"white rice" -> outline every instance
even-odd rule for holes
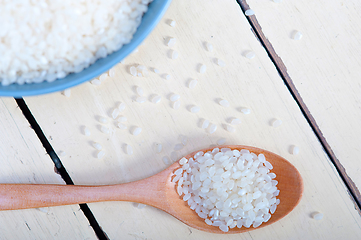
[[[174,102],[180,99],[180,95],[173,93],[172,95],[171,93],[170,100],[170,101]]]
[[[244,114],[250,114],[251,112],[252,111],[248,108],[241,108],[240,111]]]
[[[173,102],[172,104],[172,108],[176,110],[180,108],[181,103],[179,99],[178,101]]]
[[[133,149],[130,145],[126,144],[126,149],[125,147],[126,154],[131,155],[133,154]]]
[[[237,118],[231,118],[233,119],[229,122],[233,125],[237,125],[241,124],[241,120]]]
[[[297,31],[294,35],[293,33],[293,39],[296,40],[300,40],[302,37],[303,36],[301,32]]]
[[[210,124],[209,120],[205,119],[204,119],[202,123],[201,128],[205,129],[208,128],[209,124]]]
[[[175,27],[176,25],[176,21],[175,20],[171,20],[170,19],[169,24],[171,27]]]
[[[63,151],[61,151],[57,154],[60,156],[65,156],[67,154]]]
[[[172,77],[170,76],[172,75],[166,74],[165,77],[166,80],[171,80]]]
[[[123,130],[127,129],[127,126],[124,124],[120,122],[118,122],[117,125],[117,127]]]
[[[179,138],[180,142],[185,146],[187,145],[188,141],[188,137],[183,135],[180,135]]]
[[[178,152],[174,151],[172,153],[171,151],[170,159],[174,162],[178,160]]]
[[[100,128],[101,132],[102,132],[106,134],[109,134],[110,133],[110,129],[109,128],[105,126],[101,126],[101,130]]]
[[[142,128],[139,127],[135,127],[131,130],[131,134],[135,136],[139,135],[141,133],[142,129]]]
[[[100,84],[101,86],[101,81],[98,79],[94,79],[89,82],[93,85],[99,86]]]
[[[217,65],[221,66],[222,67],[226,66],[226,64],[223,60],[219,59],[216,60]]]
[[[236,131],[237,130],[233,127],[229,125],[228,126],[227,124],[226,129],[228,132],[232,132],[232,133]]]
[[[153,97],[152,97],[151,101],[155,104],[159,103],[161,100],[161,96],[157,95]]]
[[[99,79],[102,83],[105,79],[106,81],[106,79],[108,76],[108,74],[107,73],[104,73],[99,76]]]
[[[155,143],[154,146],[156,153],[161,153],[163,148],[161,143]]]
[[[170,164],[170,160],[169,157],[165,156],[162,158],[162,161],[165,162],[163,163],[167,165]]]
[[[323,214],[319,212],[315,212],[312,214],[312,218],[316,220],[321,220],[323,218]]]
[[[202,64],[199,68],[199,73],[204,74],[205,73],[207,69],[206,65]]]
[[[125,110],[126,106],[126,104],[124,103],[120,103],[118,106],[119,111],[121,112]]]
[[[198,113],[200,111],[200,107],[198,106],[193,106],[190,108],[190,112],[193,113]]]
[[[215,124],[210,124],[209,129],[208,127],[208,131],[211,135],[212,134],[217,130],[217,125]]]
[[[252,59],[257,55],[253,52],[248,52],[245,56],[247,57],[245,58]]]
[[[279,127],[282,123],[282,120],[277,119],[273,119],[271,122],[271,126],[275,127]]]
[[[97,153],[97,158],[100,159],[104,157],[105,156],[105,152],[102,150]]]
[[[102,148],[101,144],[97,143],[98,142],[93,142],[93,144],[92,144],[95,149],[99,150],[103,149]]]
[[[70,97],[71,95],[71,89],[67,89],[63,91],[62,94],[67,97]],[[3,79],[3,81],[2,84],[4,81]]]
[[[193,79],[191,80],[190,80],[188,84],[188,88],[192,89],[195,88],[196,84],[197,86],[198,80],[194,79]]]
[[[99,122],[104,123],[104,124],[108,123],[108,119],[104,117],[99,117]]]
[[[217,141],[217,145],[222,145],[226,143],[226,139],[224,138],[222,138]]]
[[[168,38],[166,43],[168,47],[174,47],[176,43],[176,38]]]
[[[115,77],[115,69],[113,68],[111,68],[108,73],[110,75],[108,76],[112,78]]]
[[[212,44],[207,42],[205,46],[206,46],[207,51],[212,52],[213,50],[213,45]]]
[[[299,147],[295,146],[292,146],[291,148],[291,152],[293,155],[297,155],[299,152]]]
[[[176,59],[178,58],[179,54],[176,50],[173,50],[171,54],[171,59],[175,60]]]
[[[118,118],[118,122],[126,122],[127,121],[127,117],[123,116],[121,116]]]
[[[254,10],[250,9],[249,9],[245,11],[245,15],[247,16],[251,16],[255,14]]]
[[[175,145],[174,149],[175,151],[179,151],[183,149],[184,147],[185,146],[181,143],[179,143]]]
[[[153,71],[156,73],[160,73],[160,72],[157,68],[153,68]]]
[[[119,108],[114,108],[111,114],[113,119],[116,119],[119,115],[120,111]]]
[[[84,135],[88,136],[92,135],[91,134],[90,130],[86,127],[84,127],[83,130]]]
[[[73,72],[80,72],[98,59],[103,58],[130,42],[140,23],[143,15],[147,10],[150,0],[134,0],[130,1],[118,0],[101,1],[97,0],[82,1],[60,0],[38,0],[34,1],[8,1],[0,3],[0,80],[2,85],[31,83],[37,83],[45,81],[51,82],[58,78],[62,78]]]
[[[144,91],[143,88],[142,88],[138,86],[136,88],[136,92],[139,96],[143,96],[144,95]]]
[[[252,224],[254,228],[268,221],[281,201],[275,197],[280,193],[276,186],[278,182],[273,179],[277,176],[270,172],[270,167],[262,164],[266,162],[264,154],[257,155],[244,149],[240,151],[227,148],[216,148],[211,151],[205,153],[201,152],[195,154],[193,158],[188,159],[182,158],[179,162],[182,167],[175,171],[172,181],[177,183],[176,188],[179,195],[207,224],[218,227],[224,232],[228,232],[230,228],[236,227],[240,228],[243,226],[249,228]]]
[[[221,99],[219,102],[220,105],[224,107],[229,107],[229,105],[230,105],[228,101],[224,99]]]

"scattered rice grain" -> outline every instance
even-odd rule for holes
[[[205,73],[207,69],[206,65],[202,64],[199,69],[199,73],[204,74]]]
[[[206,47],[207,51],[212,52],[213,50],[213,45],[212,44],[207,42],[206,45]]]
[[[319,212],[314,212],[312,215],[313,219],[317,220],[321,220],[323,218],[323,214]]]
[[[247,16],[251,16],[255,14],[254,10],[250,9],[249,9],[245,11],[245,15]]]
[[[170,97],[170,101],[174,102],[180,99],[180,95],[176,94],[173,93]]]
[[[175,20],[171,20],[170,19],[169,24],[171,27],[175,27],[176,25],[176,21]]]
[[[217,125],[215,124],[210,124],[209,129],[208,130],[210,134],[213,134],[217,129]]]
[[[108,119],[104,117],[99,117],[99,122],[104,123],[104,124],[108,123]]]
[[[144,91],[143,88],[142,88],[138,86],[136,88],[136,92],[139,96],[143,96],[144,95]]]
[[[193,113],[198,113],[200,111],[200,107],[198,106],[193,106],[190,108],[190,112]]]
[[[226,64],[223,60],[219,59],[216,60],[217,65],[222,66],[220,67],[225,67],[226,65]]]
[[[241,124],[241,120],[237,118],[232,118],[231,122],[229,122],[233,125],[237,125]]]
[[[162,161],[165,162],[163,163],[167,165],[170,164],[170,160],[169,157],[165,156],[162,158]]]
[[[105,126],[101,126],[101,132],[106,133],[104,134],[109,134],[110,133],[110,129],[109,128]]]
[[[64,96],[69,97],[71,96],[71,89],[67,89],[62,92]]]
[[[124,111],[126,107],[125,103],[120,103],[118,106],[118,108],[120,112]]]
[[[127,126],[124,124],[120,122],[118,122],[117,125],[117,127],[124,130],[127,129]]]
[[[115,70],[116,69],[112,68],[110,69],[108,75],[109,73],[109,77],[113,77],[111,78],[115,77]]]
[[[120,112],[118,108],[114,108],[116,109],[113,109],[112,114],[111,114],[113,119],[116,119],[119,115]]]
[[[105,156],[105,152],[102,150],[97,153],[97,158],[100,159],[104,157]]]
[[[301,32],[297,31],[298,32],[294,33],[293,38],[295,40],[300,40],[302,38],[303,34]]]
[[[155,96],[150,100],[155,104],[156,104],[160,102],[161,100],[161,96],[157,95]]]
[[[240,111],[244,114],[250,114],[251,112],[252,111],[248,108],[241,108]]]
[[[167,41],[167,43],[166,43],[168,47],[174,47],[174,46],[176,43],[176,38],[168,38]]]
[[[226,139],[224,138],[222,138],[217,141],[217,145],[224,145],[226,143]]]
[[[108,74],[107,73],[104,73],[99,76],[99,79],[102,83],[105,79],[106,81],[106,79],[108,76]]]
[[[172,79],[171,75],[167,74],[165,76],[166,81],[167,80],[171,80]]]
[[[188,87],[188,88],[192,89],[195,88],[196,84],[197,86],[198,80],[194,79],[193,79],[189,82]]]
[[[83,128],[84,135],[88,136],[92,135],[91,134],[90,130],[86,127]]]
[[[252,59],[256,56],[254,52],[248,52],[245,56],[247,57],[245,58]]]
[[[92,144],[95,149],[99,150],[103,149],[102,148],[101,144],[97,143],[98,142],[93,142]]]
[[[101,86],[101,81],[98,79],[94,79],[89,82],[93,85],[99,86],[100,84]]]
[[[202,123],[201,128],[205,129],[208,128],[209,124],[210,124],[209,120],[205,119],[204,119]]]
[[[295,146],[292,146],[291,152],[293,155],[297,155],[299,152],[299,147]]]
[[[227,125],[226,128],[227,131],[230,132],[234,132],[237,130],[235,128],[229,125]]]
[[[146,98],[141,96],[139,96],[136,98],[136,102],[141,103],[142,103],[146,102]]]
[[[271,126],[275,127],[279,127],[282,123],[282,120],[277,119],[273,119],[271,122]]]
[[[139,127],[135,127],[131,130],[131,134],[135,136],[139,135],[141,133],[142,129],[142,128]]]
[[[224,99],[221,99],[219,102],[220,105],[224,107],[229,107],[229,105],[230,105],[228,101]]]
[[[154,146],[156,153],[161,153],[163,148],[162,149],[162,144],[160,143],[155,143]]]
[[[181,103],[179,99],[178,101],[173,102],[172,104],[172,108],[176,110],[180,108]]]
[[[126,149],[126,154],[131,155],[133,154],[133,149],[130,145],[126,144],[126,148],[125,151]]]

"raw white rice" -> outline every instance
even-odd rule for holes
[[[97,158],[100,159],[104,157],[105,156],[105,152],[102,150],[97,153]]]
[[[323,214],[319,212],[314,212],[312,215],[313,219],[317,220],[321,220],[323,218]]]
[[[203,74],[204,73],[205,73],[207,69],[206,65],[202,64],[199,68],[199,73]]]
[[[277,119],[273,119],[271,122],[271,125],[274,127],[278,127],[282,124],[282,120]]]
[[[83,130],[84,135],[88,136],[92,135],[91,134],[90,130],[86,127],[84,127]]]
[[[104,117],[99,117],[99,122],[104,123],[104,124],[108,123],[108,119]]]
[[[170,164],[170,160],[169,157],[165,156],[162,158],[162,161],[165,162],[163,163],[167,165]]]
[[[170,159],[174,162],[178,160],[178,152],[174,151],[172,153],[171,151]]]
[[[131,134],[135,136],[139,135],[141,133],[142,129],[142,128],[139,127],[135,127],[131,130]]]
[[[159,103],[161,100],[161,96],[157,95],[153,97],[152,97],[151,101],[155,104]]]
[[[160,73],[160,71],[158,69],[154,68],[153,67],[153,71],[156,73]]]
[[[193,106],[190,108],[190,112],[193,113],[198,113],[200,111],[200,107],[198,106]]]
[[[170,19],[169,24],[171,27],[175,27],[176,25],[176,21],[175,20],[171,20]]]
[[[136,98],[136,102],[141,103],[142,103],[146,102],[146,98],[141,96],[140,96]]]
[[[220,105],[224,107],[229,107],[229,105],[230,105],[228,101],[224,99],[221,99],[219,102]]]
[[[132,66],[129,68],[129,70],[130,74],[134,76],[137,76],[137,71],[136,67]]]
[[[233,125],[237,125],[241,124],[241,120],[237,118],[231,118],[233,119],[229,122]]]
[[[173,93],[172,95],[171,93],[170,100],[170,101],[174,102],[180,99],[180,95]]]
[[[187,145],[188,141],[188,137],[183,135],[180,135],[179,138],[180,141],[184,146]]]
[[[210,124],[209,129],[208,127],[208,131],[211,135],[212,134],[217,130],[217,125],[215,124]]]
[[[241,108],[240,111],[245,114],[250,114],[251,112],[252,111],[248,108]]]
[[[120,111],[119,108],[114,108],[111,115],[112,115],[112,118],[115,119],[119,116]]]
[[[166,43],[168,47],[174,47],[176,43],[176,38],[168,38],[167,41],[167,43]]]
[[[125,110],[126,106],[126,104],[124,103],[120,103],[118,106],[119,111],[121,112]]]
[[[115,69],[113,68],[111,68],[108,73],[110,75],[108,76],[112,78],[115,77]]]
[[[194,79],[193,79],[191,80],[190,80],[188,84],[188,88],[192,89],[195,88],[196,84],[197,86],[198,80]]]
[[[67,154],[63,151],[61,151],[57,154],[60,156],[65,156]]]
[[[106,81],[106,79],[108,76],[108,74],[107,73],[104,73],[99,76],[99,79],[102,83],[105,79]]]
[[[253,52],[248,52],[245,56],[247,57],[245,58],[252,59],[257,55]]]
[[[219,59],[216,60],[217,65],[221,66],[222,67],[226,66],[226,64],[223,60]]]
[[[206,46],[207,51],[212,52],[213,50],[213,45],[212,44],[207,42],[205,46]]]
[[[101,132],[106,133],[104,134],[109,134],[110,133],[110,129],[109,128],[105,126],[101,126]]]
[[[263,154],[256,155],[244,149],[240,151],[227,148],[214,148],[213,150],[205,153],[201,152],[195,154],[193,158],[188,159],[183,158],[178,162],[182,167],[174,171],[172,182],[176,182],[176,189],[181,198],[209,225],[219,227],[223,232],[228,232],[230,228],[236,227],[240,228],[243,226],[247,228],[260,226],[263,222],[267,222],[276,210],[277,206],[281,201],[275,197],[280,193],[276,186],[278,182],[274,179],[276,175],[270,172],[270,167],[263,165],[263,161],[267,162]]]
[[[209,120],[205,119],[204,119],[202,123],[201,128],[205,129],[208,128],[209,124],[210,124]]]
[[[124,130],[127,129],[127,126],[124,124],[120,122],[118,122],[117,125],[117,127]]]
[[[222,138],[217,141],[217,145],[222,145],[226,143],[226,139],[224,138]]]
[[[94,79],[89,82],[93,85],[99,86],[100,84],[101,86],[101,81],[98,79]]]
[[[293,39],[296,40],[300,40],[302,38],[303,34],[301,32],[297,31],[294,35],[293,33]]]
[[[161,153],[163,148],[161,143],[155,143],[154,146],[156,153]]]
[[[35,2],[29,1],[8,1],[0,3],[0,47],[0,80],[2,85],[31,83],[39,83],[45,81],[51,82],[58,78],[62,78],[73,72],[80,72],[98,59],[103,58],[130,42],[140,23],[143,15],[147,10],[150,0],[143,0],[123,1],[115,0],[101,1],[97,0],[81,1],[59,0],[39,0]]]
[[[131,155],[133,154],[133,149],[130,145],[126,144],[126,150],[125,148],[126,154]]]
[[[249,9],[245,11],[245,15],[248,16],[254,15],[255,14],[254,10],[250,9]]]
[[[128,119],[124,116],[120,116],[118,119],[119,122],[126,122],[127,120]]]
[[[103,149],[102,148],[101,144],[97,143],[98,142],[93,142],[93,144],[92,144],[95,149],[99,150]]]
[[[171,59],[175,60],[176,59],[178,58],[179,54],[176,50],[173,50],[171,54]]]
[[[181,103],[179,99],[178,101],[173,102],[172,104],[172,108],[176,110],[180,108]]]
[[[299,147],[295,146],[292,146],[291,152],[293,155],[297,155],[299,152]]]
[[[232,133],[236,131],[237,130],[233,127],[229,125],[228,126],[227,124],[226,129],[228,132],[232,132]]]
[[[143,96],[144,95],[144,91],[143,88],[142,88],[138,86],[136,88],[136,92],[139,96]]]
[[[70,97],[71,95],[71,89],[67,89],[63,91],[62,94],[67,97]],[[5,82],[4,81],[4,78],[3,81],[1,83]]]
[[[179,151],[184,148],[184,145],[181,143],[179,143],[175,145],[174,149],[175,151]]]
[[[146,207],[146,205],[144,204],[139,203],[135,203],[135,205],[138,209],[142,209]]]
[[[166,74],[165,77],[166,80],[171,80],[172,77],[170,76],[172,75]]]

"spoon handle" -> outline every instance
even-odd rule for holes
[[[162,187],[159,183],[159,175],[156,175],[149,178],[129,183],[114,185],[96,186],[92,186],[42,184],[0,184],[0,210],[10,210],[35,208],[66,205],[75,204],[108,201],[126,201],[139,202],[158,207],[162,204],[159,198],[164,195],[164,191],[162,191]]]

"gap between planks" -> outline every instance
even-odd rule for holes
[[[60,175],[67,185],[74,185],[74,183],[58,157],[50,143],[44,134],[42,130],[26,104],[23,98],[15,98],[15,102],[16,101],[23,114],[27,120],[41,142],[46,151],[49,155],[51,159],[54,163],[56,172]],[[99,240],[109,240],[109,239],[96,220],[93,214],[89,208],[87,204],[79,204],[80,208],[83,212],[85,216],[88,220],[90,225],[93,229],[95,233]]]
[[[330,146],[324,136],[322,132],[305,103],[300,95],[287,71],[287,69],[282,60],[277,54],[271,43],[269,41],[265,36],[260,25],[257,20],[255,15],[247,16],[245,15],[252,29],[251,29],[266,51],[271,60],[274,64],[280,76],[284,82],[292,96],[296,102],[311,128],[320,142],[325,152],[329,158],[336,169],[342,180],[346,186],[348,190],[349,194],[355,205],[355,208],[361,216],[361,195],[356,185],[348,175],[345,169],[341,163],[338,159]],[[250,9],[248,3],[244,0],[237,0],[237,2],[241,8],[244,14],[246,10]]]

